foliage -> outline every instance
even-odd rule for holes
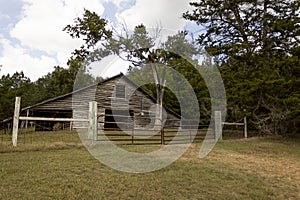
[[[3,75],[0,80],[0,120],[4,120],[5,119],[13,116],[14,104],[16,95],[17,96],[23,96],[24,98],[22,104],[22,106],[27,106],[34,102],[33,98],[31,96],[35,89],[33,84],[28,77],[25,76],[23,72],[17,72],[12,75]]]
[[[208,0],[201,0],[198,2],[189,3],[194,9],[193,11],[184,13],[184,18],[196,22],[199,26],[204,27],[203,31],[199,36],[197,41],[201,45],[205,46],[208,52],[215,57],[216,61],[219,65],[227,91],[229,114],[229,120],[238,120],[244,115],[243,110],[246,109],[246,113],[249,118],[251,126],[260,130],[262,134],[284,134],[299,133],[299,125],[300,121],[299,116],[299,79],[300,61],[299,54],[300,42],[299,38],[300,32],[300,1],[282,1],[276,0],[272,1],[266,0],[259,1],[253,0],[220,0],[216,1]]]
[[[108,55],[116,55],[125,60],[130,62],[129,70],[131,74],[137,72],[134,68],[142,69],[148,67],[152,76],[151,79],[154,83],[154,88],[152,84],[148,89],[154,89],[156,90],[149,93],[155,94],[157,104],[162,107],[163,101],[166,90],[166,81],[169,75],[168,68],[175,68],[179,66],[183,66],[185,62],[183,56],[189,57],[197,52],[195,47],[186,38],[188,32],[182,31],[178,32],[176,35],[168,37],[166,42],[158,44],[156,42],[159,36],[160,29],[155,30],[158,35],[151,36],[143,24],[137,25],[131,34],[126,28],[123,33],[120,34],[116,31],[111,35],[104,37],[102,33],[109,32],[104,25],[101,27],[101,31],[97,32],[97,35],[90,34],[85,32],[81,33],[81,27],[89,25],[90,20],[96,20],[99,24],[106,20],[96,15],[89,15],[89,11],[85,10],[85,13],[82,19],[77,19],[74,21],[74,25],[69,25],[66,27],[71,37],[82,37],[86,44],[86,48],[82,48],[85,50],[86,54],[83,55],[79,52],[75,50],[74,54],[78,57],[91,62],[96,60],[100,60]],[[178,112],[178,103],[176,103],[176,97],[168,90],[166,96],[171,98],[164,102],[168,104]],[[161,123],[162,115],[162,110],[157,107],[157,115],[155,124],[159,125]],[[87,34],[89,38],[95,37],[95,40],[86,40]],[[89,47],[94,47],[93,51],[89,51]],[[135,80],[141,79],[145,80],[144,77],[140,77]],[[107,39],[104,43],[100,38]]]
[[[247,67],[256,62],[251,58],[255,55],[262,55],[266,58],[282,52],[286,54],[291,53],[295,48],[299,47],[300,24],[299,23],[299,9],[300,5],[299,1],[281,0],[272,0],[274,1],[264,0],[260,1],[254,0],[220,0],[216,1],[210,0],[201,0],[198,2],[189,3],[195,9],[191,12],[187,12],[183,15],[186,19],[194,21],[199,25],[204,27],[203,32],[199,35],[198,42],[206,47],[208,52],[212,55],[220,56],[221,61],[236,60],[246,62],[250,62]]]
[[[76,78],[82,81],[77,84],[81,87],[92,84],[97,80],[98,81],[103,80],[100,78],[95,78],[88,74],[79,71],[75,67],[71,67],[67,69],[57,66],[55,66],[53,72],[49,73],[46,75],[33,82],[21,72],[17,72],[12,75],[3,75],[0,80],[0,122],[5,119],[11,118],[13,116],[14,108],[15,97],[18,96],[22,97],[21,106],[23,108],[29,106],[47,99],[53,98],[73,91],[73,89],[79,89],[74,83]],[[80,78],[77,78],[78,74],[80,74]]]
[[[95,45],[97,43],[107,39],[111,37],[112,33],[111,31],[106,29],[106,28],[108,21],[104,19],[99,17],[95,12],[91,12],[85,9],[84,14],[82,18],[77,17],[79,18],[74,19],[75,25],[71,26],[72,25],[67,25],[63,30],[70,34],[71,38],[83,38],[83,39],[86,43],[79,48],[81,49],[76,49],[73,55],[77,57],[73,57],[73,59],[80,58],[85,58],[87,57],[89,53],[89,49]]]

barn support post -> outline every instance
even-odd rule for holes
[[[20,97],[16,97],[15,104],[14,116],[13,121],[13,125],[12,142],[13,146],[16,147],[17,145],[18,129],[19,121],[20,107],[21,99]]]
[[[74,122],[70,121],[70,127],[69,128],[71,132],[73,128],[73,123]]]
[[[131,128],[132,128],[131,138],[132,142],[131,140],[133,146],[134,142],[134,132],[135,126],[134,128],[135,120],[135,116],[133,116],[132,120],[132,124]]]
[[[25,129],[29,128],[28,127],[28,121],[27,119],[25,123],[27,123],[25,125]],[[29,108],[26,113],[27,118],[29,115]]]
[[[97,140],[97,134],[98,130],[97,123],[97,102],[95,101],[91,101],[93,102],[89,102],[89,118],[88,135],[88,139],[91,140]]]
[[[161,132],[160,130],[161,134],[161,144],[164,145],[165,145],[165,141],[164,128],[165,127],[161,126]]]
[[[192,139],[191,130],[192,128],[191,121],[189,121],[189,128],[188,126],[189,130],[189,135],[190,143],[192,143]]]
[[[214,126],[215,130],[215,138],[216,140],[220,139],[220,140],[224,139],[222,137],[222,126],[221,115],[221,111],[215,111],[215,116],[214,114],[215,121],[215,125],[214,123],[215,127]]]

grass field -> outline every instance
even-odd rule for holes
[[[6,143],[0,142],[0,195],[0,199],[300,199],[300,141],[282,138],[257,138],[220,141],[206,159],[198,159],[200,144],[193,144],[189,150],[178,160],[169,166],[158,171],[144,174],[131,174],[119,172],[109,168],[93,158],[80,142],[73,133],[71,138],[67,141],[61,138],[61,141],[26,144],[13,148]],[[128,145],[122,147],[128,150],[139,152],[147,151],[161,147],[158,145]]]

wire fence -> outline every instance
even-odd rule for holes
[[[197,124],[199,121],[182,119],[166,119],[161,126],[156,127],[155,122],[155,118],[149,118],[149,116],[135,116],[113,115],[107,114],[103,116],[98,116],[97,124],[98,128],[96,140],[100,142],[109,140],[116,144],[134,145],[149,144],[166,144],[193,143],[202,142],[204,138],[215,139],[215,133],[214,126]],[[58,122],[44,121],[20,120],[19,124],[18,145],[35,144],[44,145],[57,143],[80,144],[82,143],[76,131],[72,126],[72,122]],[[230,123],[224,123],[223,134],[223,139],[234,138],[243,138],[244,134],[243,126],[233,125]],[[0,140],[2,144],[10,145],[12,140],[11,129],[6,128],[1,130],[0,131]]]
[[[28,144],[33,145],[47,145],[60,143],[75,144],[80,144],[81,142],[76,131],[71,129],[67,126],[68,122],[64,123],[60,123],[67,125],[64,127],[62,127],[56,130],[48,126],[42,126],[48,123],[44,122],[40,122],[30,121],[30,125],[26,127],[25,125],[25,121],[21,121],[20,124],[18,134],[18,145],[24,145]],[[12,141],[12,133],[10,129],[5,128],[5,129],[0,130],[0,140],[2,145],[11,145]]]

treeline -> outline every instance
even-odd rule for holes
[[[256,1],[248,0],[223,0],[215,1],[199,0],[201,1],[189,3],[193,7],[193,11],[184,13],[183,15],[185,19],[195,22],[204,28],[197,39],[198,43],[204,46],[209,53],[214,56],[222,75],[226,89],[228,108],[230,114],[229,119],[237,119],[241,116],[244,109],[250,121],[250,125],[258,129],[261,134],[300,134],[300,22],[300,1],[278,0],[269,1],[269,0]]]
[[[74,67],[64,68],[57,66],[55,66],[52,72],[51,72],[35,81],[31,81],[23,72],[16,72],[10,76],[10,74],[4,75],[0,78],[0,121],[13,117],[15,98],[16,96],[20,96],[22,99],[21,106],[24,107],[29,106],[42,101],[65,94],[73,91],[74,83],[78,72],[78,68]],[[81,87],[92,83],[95,81],[93,77],[85,73],[86,79],[85,85],[82,83]]]

